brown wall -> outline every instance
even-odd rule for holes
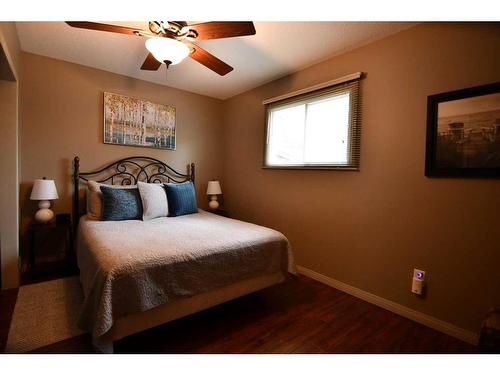
[[[1,132],[0,143],[1,156],[0,161],[0,170],[2,177],[0,180],[0,189],[1,193],[0,202],[0,235],[2,288],[6,289],[16,287],[18,282],[18,206],[17,141],[17,82],[0,80],[0,128]]]
[[[143,155],[160,159],[180,171],[187,171],[187,163],[194,162],[198,171],[196,177],[198,202],[201,208],[208,206],[205,192],[208,179],[221,178],[222,170],[222,102],[219,100],[79,65],[22,52],[22,80],[20,86],[22,133],[21,211],[23,228],[33,216],[36,209],[36,202],[29,201],[29,196],[34,179],[44,176],[55,179],[60,199],[54,202],[54,212],[71,212],[71,188],[72,158],[78,154],[82,171],[88,171],[124,157]],[[103,91],[117,93],[175,106],[177,113],[177,149],[173,151],[103,144]]]
[[[500,305],[500,181],[481,179],[431,179],[424,176],[426,121],[426,99],[428,95],[492,82],[500,80],[500,24],[423,24],[375,43],[333,58],[225,101],[225,118],[224,189],[226,206],[234,216],[278,229],[288,237],[295,252],[297,263],[325,275],[472,331],[477,332],[482,317],[489,308]],[[366,78],[362,82],[362,121],[361,172],[327,171],[266,170],[261,168],[265,119],[262,100],[346,75],[358,71],[366,72]],[[416,267],[428,271],[428,292],[425,299],[418,298],[410,292],[412,270]]]
[[[18,200],[18,182],[19,169],[18,136],[19,127],[18,118],[18,95],[19,61],[20,49],[15,26],[13,22],[0,22],[0,75],[0,130],[2,135],[0,139],[0,151],[1,155],[0,162],[0,243],[1,287],[5,289],[17,287],[19,280],[18,264],[19,244],[19,230],[18,219],[19,215]]]

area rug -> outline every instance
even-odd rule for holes
[[[83,295],[78,277],[69,277],[20,287],[9,332],[5,353],[23,353],[83,334],[84,332],[78,328],[77,324],[83,299]]]

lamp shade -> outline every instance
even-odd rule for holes
[[[51,200],[58,199],[58,195],[56,187],[54,180],[36,179],[31,193],[30,200]]]
[[[221,186],[219,181],[209,181],[208,184],[207,191],[207,195],[215,195],[222,194]]]
[[[190,51],[187,45],[177,40],[166,37],[153,37],[146,40],[145,45],[151,54],[160,62],[164,63],[165,61],[169,61],[173,65],[174,65],[180,62],[189,55]]]

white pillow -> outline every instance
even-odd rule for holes
[[[128,189],[138,187],[135,185],[109,185],[90,180],[87,183],[87,190],[86,194],[87,202],[87,218],[94,220],[101,220],[102,218],[103,205],[102,198],[102,193],[100,189],[101,186],[107,186],[113,188],[123,188]]]
[[[164,217],[168,216],[168,203],[166,193],[163,184],[155,183],[150,183],[138,182],[138,187],[142,202],[143,214],[143,221],[149,220],[160,217]]]

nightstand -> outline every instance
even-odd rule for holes
[[[53,273],[64,273],[73,271],[76,267],[73,253],[72,244],[73,240],[71,222],[68,215],[58,215],[55,222],[44,224],[34,222],[29,225],[29,273],[31,277]]]
[[[223,209],[218,209],[214,210],[209,210],[210,213],[211,211],[211,213],[226,217],[230,217],[228,211],[227,211]]]

